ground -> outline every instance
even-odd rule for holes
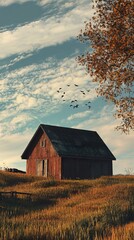
[[[30,193],[30,196],[25,194],[11,195],[2,194],[0,204],[0,223],[0,239],[3,240],[17,239],[16,240],[22,239],[37,240],[35,239],[48,240],[74,240],[78,239],[83,240],[129,240],[134,239],[134,176],[122,176],[104,177],[94,180],[66,180],[56,181],[53,179],[46,180],[42,177],[27,176],[24,174],[8,173],[1,171],[0,174],[0,180],[1,192],[13,192]]]

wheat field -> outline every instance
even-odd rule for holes
[[[130,240],[134,239],[134,176],[123,176],[103,177],[93,180],[65,180],[57,181],[53,179],[49,179],[47,180],[42,177],[27,176],[24,174],[11,173],[0,171],[0,192],[20,192],[25,194],[17,195],[13,197],[6,195],[1,195],[0,206],[0,240],[38,240],[118,240]],[[30,198],[27,197],[26,193],[31,193]]]

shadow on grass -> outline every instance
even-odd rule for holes
[[[7,217],[10,218],[15,217],[29,213],[35,211],[41,210],[45,208],[47,208],[56,204],[56,200],[54,199],[35,199],[19,198],[7,197],[9,198],[4,198],[0,199],[0,213],[1,217],[2,215]]]

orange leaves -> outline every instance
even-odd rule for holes
[[[134,122],[130,114],[129,110],[130,108],[132,113],[134,110],[134,105],[133,94],[132,90],[134,90],[133,85],[134,74],[133,73],[133,48],[134,42],[133,38],[134,34],[133,24],[134,14],[134,3],[130,0],[109,0],[104,2],[99,0],[95,0],[96,11],[94,17],[85,26],[85,30],[80,33],[79,39],[85,41],[89,41],[92,48],[92,53],[88,53],[78,58],[78,62],[85,66],[89,74],[93,77],[93,81],[98,82],[99,86],[97,92],[102,96],[107,99],[111,100],[116,106],[116,111],[115,116],[121,118],[121,124],[118,128],[124,132],[128,132],[134,128]],[[121,107],[123,98],[123,108]]]

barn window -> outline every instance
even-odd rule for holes
[[[46,148],[46,139],[43,139],[42,141],[41,139],[40,146],[44,148],[45,146]]]

